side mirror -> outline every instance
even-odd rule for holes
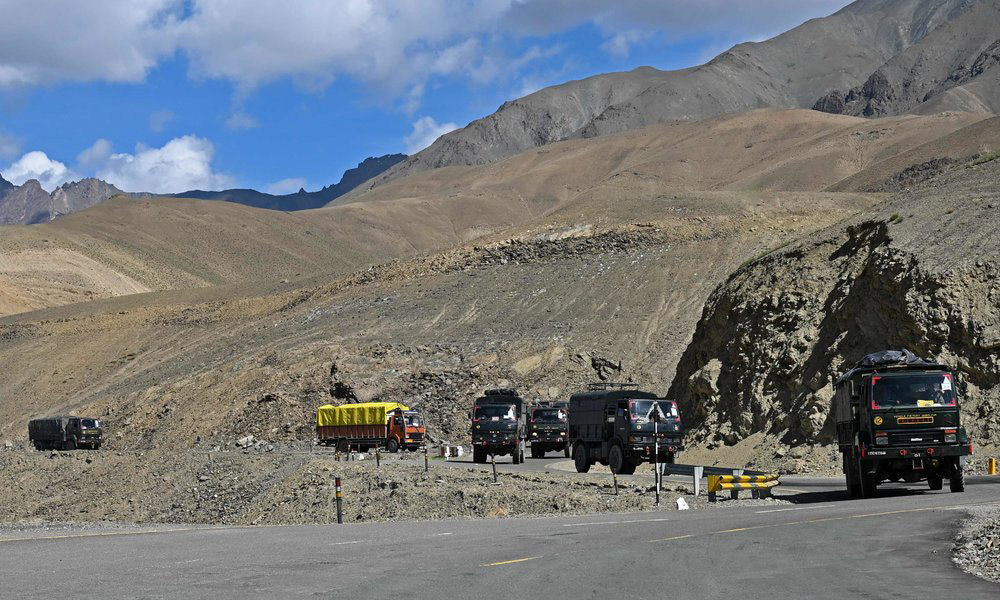
[[[849,384],[850,395],[853,400],[860,400],[860,390],[858,385],[857,387],[856,381],[852,380],[848,382]]]

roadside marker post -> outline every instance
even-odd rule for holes
[[[375,450],[376,463],[377,469],[380,468],[380,447],[376,447]]]
[[[493,483],[496,484],[498,483],[497,476],[496,464],[495,459],[495,455],[491,455],[491,460],[493,480]]]
[[[340,477],[336,477],[335,480],[336,509],[337,511],[337,520],[338,524],[343,524],[342,501],[342,486]]]
[[[613,481],[614,495],[618,496],[619,492],[618,483],[616,473],[612,472],[613,477]]]
[[[429,453],[428,448],[425,444],[424,449],[424,453],[425,473],[429,472]]]
[[[700,495],[701,480],[703,476],[704,470],[704,466],[695,466],[693,469],[693,484],[694,496],[696,497]]]
[[[988,461],[987,475],[997,475],[998,470],[997,463],[997,458],[990,458]]]

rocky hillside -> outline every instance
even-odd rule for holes
[[[41,186],[37,180],[32,179],[19,186],[15,186],[0,178],[0,224],[31,224],[47,221],[52,198]]]
[[[701,442],[731,445],[755,436],[775,436],[794,443],[830,442],[834,431],[828,408],[834,378],[868,352],[889,348],[903,348],[956,365],[963,375],[964,414],[967,427],[980,445],[1000,443],[1000,240],[995,233],[1000,223],[1000,161],[991,153],[973,162],[963,162],[932,174],[928,180],[884,204],[743,266],[710,296],[692,341],[680,362],[670,391],[680,400]]]
[[[435,143],[365,185],[366,189],[415,172],[447,166],[484,164],[535,147],[574,137],[590,137],[618,133],[666,121],[703,119],[710,116],[765,107],[810,107],[833,90],[850,90],[867,82],[872,73],[926,38],[920,56],[937,53],[959,58],[982,45],[977,41],[962,46],[964,53],[951,49],[954,40],[946,35],[929,36],[954,21],[950,35],[962,37],[968,27],[979,41],[996,19],[980,21],[992,6],[992,0],[860,0],[829,17],[813,20],[766,42],[739,44],[699,67],[667,72],[646,67],[623,73],[605,74],[548,88],[502,105],[495,113],[439,138]],[[935,110],[967,108],[967,104],[946,102],[942,94]],[[899,114],[913,106],[900,105],[901,110],[879,114]]]
[[[996,0],[981,0],[940,26],[875,70],[864,83],[847,90],[834,89],[815,103],[814,108],[828,112],[871,117],[876,117],[913,111],[928,114],[945,110],[960,110],[996,113],[1000,105],[1000,2]]]

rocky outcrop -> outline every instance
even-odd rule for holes
[[[732,275],[709,299],[692,341],[681,360],[671,390],[701,441],[732,444],[760,432],[781,436],[791,442],[830,442],[835,429],[828,418],[833,379],[867,353],[888,348],[905,348],[956,366],[961,371],[966,426],[980,442],[1000,442],[1000,242],[991,232],[997,226],[1000,192],[994,186],[1000,167],[988,164],[972,168],[960,167],[932,181],[917,192],[889,202],[875,213],[823,232],[803,242],[754,261]]]
[[[19,186],[14,186],[5,181],[8,185],[6,191],[0,188],[0,224],[31,224],[43,222],[49,220],[51,197],[41,186],[38,180],[31,179]]]
[[[113,185],[95,178],[87,178],[79,181],[64,184],[52,192],[48,210],[49,220],[94,206],[124,192]]]

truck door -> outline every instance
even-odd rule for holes
[[[629,422],[628,401],[619,401],[617,405],[615,423],[615,437],[619,439],[624,444],[628,441],[628,436]]]

